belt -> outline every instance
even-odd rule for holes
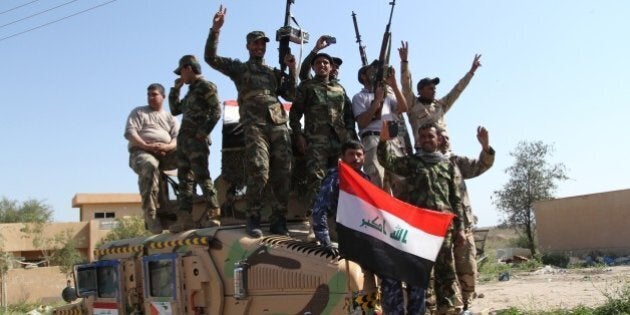
[[[380,132],[378,131],[366,131],[360,135],[361,139],[362,139],[369,136],[380,136]]]
[[[265,89],[261,90],[254,90],[243,93],[243,94],[241,97],[241,99],[246,100],[253,97],[261,95],[275,95],[275,93],[273,91]]]

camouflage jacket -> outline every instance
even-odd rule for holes
[[[379,163],[387,170],[406,178],[408,187],[407,197],[404,201],[417,206],[429,209],[448,212],[457,215],[453,222],[455,230],[464,230],[463,213],[461,202],[461,193],[459,187],[455,182],[458,171],[453,164],[447,159],[441,162],[433,163],[425,161],[420,157],[416,155],[399,157],[388,151],[387,142],[380,141],[377,148],[377,155]]]
[[[482,150],[478,158],[479,159],[473,159],[455,155],[451,155],[449,158],[453,164],[457,167],[458,171],[455,180],[456,184],[459,186],[461,193],[461,202],[462,202],[464,225],[466,229],[470,229],[475,223],[475,221],[467,191],[466,182],[463,180],[477,177],[492,167],[495,157],[495,153],[494,149],[490,148],[489,152]]]
[[[344,142],[350,139],[356,139],[355,122],[352,110],[352,105],[343,88],[336,80],[326,81],[316,77],[312,79],[301,82],[297,89],[296,97],[293,103],[290,114],[290,125],[295,135],[302,134],[302,127],[300,121],[303,115],[305,119],[304,133],[307,137],[311,135],[330,135],[331,131],[335,133],[340,141]]]
[[[169,105],[171,113],[175,116],[183,114],[181,127],[179,135],[186,137],[195,136],[208,136],[213,129],[220,118],[221,112],[216,85],[200,76],[197,80],[190,84],[188,92],[184,98],[180,100],[180,90],[175,88],[171,88],[169,94]]]
[[[218,44],[218,38],[216,33],[210,32],[206,44],[204,57],[206,62],[213,68],[229,77],[235,84],[238,94],[239,111],[241,124],[285,124],[288,120],[288,116],[277,96],[282,96],[285,100],[292,101],[295,94],[296,84],[295,73],[290,73],[286,79],[279,69],[273,69],[265,64],[263,59],[252,57],[246,62],[235,59],[217,56],[216,52]],[[281,80],[288,79],[288,89],[281,95],[277,95]]]

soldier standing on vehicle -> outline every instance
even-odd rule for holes
[[[156,216],[159,206],[159,193],[160,171],[165,170],[171,170],[177,168],[175,151],[177,143],[176,139],[178,131],[178,125],[176,119],[169,113],[163,109],[163,103],[165,96],[165,89],[161,84],[153,83],[147,89],[148,105],[138,107],[132,110],[128,117],[124,135],[129,142],[128,146],[129,152],[129,165],[138,176],[138,182],[142,203],[143,212],[146,228],[153,233],[158,234],[162,232],[162,226]]]
[[[476,256],[476,251],[473,227],[474,227],[475,221],[467,191],[466,184],[464,180],[477,177],[492,167],[495,157],[495,150],[490,146],[488,132],[484,127],[480,126],[477,130],[477,137],[482,149],[479,155],[478,159],[474,159],[453,154],[449,149],[449,136],[445,130],[440,130],[440,151],[448,156],[451,161],[459,171],[459,175],[455,177],[456,184],[460,187],[462,204],[464,216],[463,218],[464,224],[465,242],[454,242],[454,253],[455,265],[457,276],[460,285],[465,311],[469,308],[474,297],[476,282],[477,269]]]
[[[311,74],[312,64],[313,60],[319,51],[337,42],[335,38],[327,35],[322,35],[317,41],[314,48],[312,50],[305,58],[302,62],[300,69],[299,75],[299,79],[303,81],[314,77]],[[337,80],[339,72],[338,71],[343,62],[341,58],[336,57],[332,57],[333,60],[332,65],[332,69],[330,75],[330,80]]]
[[[402,91],[405,96],[410,107],[408,113],[411,127],[413,131],[416,150],[420,147],[418,136],[418,128],[423,125],[430,124],[435,124],[438,128],[446,130],[446,125],[444,116],[458,98],[469,83],[476,71],[481,65],[480,61],[481,55],[476,53],[470,70],[466,74],[447,95],[439,99],[435,99],[436,86],[440,83],[439,77],[431,78],[425,77],[419,81],[417,85],[418,97],[416,98],[412,89],[412,77],[409,69],[408,56],[408,43],[403,41],[399,49],[399,53],[401,60],[401,79]]]
[[[365,171],[370,177],[372,183],[399,198],[403,195],[404,180],[394,174],[388,174],[387,184],[385,178],[385,171],[383,167],[378,161],[376,152],[383,120],[398,124],[402,119],[403,113],[407,111],[407,104],[405,99],[397,85],[395,73],[392,67],[387,78],[388,82],[387,86],[378,85],[375,90],[371,79],[376,70],[374,66],[368,65],[358,69],[358,80],[364,87],[360,92],[354,95],[352,100],[353,112],[359,127],[359,133],[362,143],[365,148]],[[406,128],[404,134],[400,129],[398,135],[389,142],[392,148],[398,156],[406,155],[407,151],[404,139],[406,132]]]
[[[217,193],[213,185],[208,166],[210,140],[209,135],[220,118],[221,113],[216,85],[204,79],[201,75],[201,66],[194,55],[185,55],[179,61],[179,65],[173,72],[180,76],[175,82],[169,93],[169,104],[172,115],[183,114],[181,130],[178,136],[178,145],[177,149],[179,192],[178,198],[179,206],[177,213],[177,221],[170,227],[170,231],[175,233],[194,228],[220,226],[220,208],[217,198]],[[191,214],[195,183],[200,185],[206,204],[206,212],[198,222],[194,222]],[[184,98],[180,100],[180,89],[185,84],[189,84],[189,91]]]
[[[315,78],[300,82],[290,114],[290,125],[292,130],[296,148],[298,152],[305,155],[309,178],[307,179],[308,185],[307,200],[312,203],[318,191],[327,169],[336,165],[340,153],[341,145],[349,140],[354,140],[355,128],[352,110],[345,101],[345,89],[335,80],[330,80],[329,75],[332,68],[333,59],[330,55],[323,53],[318,53],[313,60],[312,67],[315,73]],[[303,115],[305,120],[305,127],[303,132],[301,121]]]
[[[463,242],[463,235],[464,225],[461,204],[461,192],[455,182],[457,170],[445,155],[439,151],[438,129],[433,125],[425,125],[420,127],[418,133],[420,137],[420,148],[415,155],[398,157],[388,150],[387,143],[391,138],[386,123],[383,124],[377,149],[378,159],[385,169],[406,177],[409,188],[409,194],[404,201],[420,207],[454,214],[453,223],[446,236],[437,257],[433,268],[435,293],[437,300],[438,314],[457,314],[457,305],[462,302],[456,275],[453,254],[453,242]],[[388,306],[402,305],[402,290],[400,280],[383,278],[381,284],[383,310],[388,313]],[[409,296],[407,310],[410,314],[420,314],[424,306],[424,288],[408,284]]]
[[[270,232],[274,234],[288,235],[286,217],[290,187],[292,156],[291,142],[287,125],[288,116],[277,96],[291,101],[295,93],[296,83],[295,73],[296,65],[294,56],[287,55],[284,61],[289,68],[289,77],[284,79],[281,70],[271,68],[265,64],[264,57],[269,39],[262,31],[252,31],[246,37],[250,59],[245,62],[228,58],[217,56],[218,41],[221,28],[225,20],[226,10],[221,5],[213,20],[213,24],[205,46],[205,60],[210,66],[231,78],[234,82],[238,91],[238,97],[240,120],[246,141],[246,171],[248,176],[246,196],[247,204],[247,222],[246,231],[252,237],[262,237],[260,212],[263,205],[263,192],[266,185],[271,183],[274,193],[275,201],[271,204]],[[280,91],[280,80],[288,80],[288,89]]]

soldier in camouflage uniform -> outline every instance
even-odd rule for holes
[[[163,102],[165,95],[164,87],[158,83],[152,83],[147,89],[148,105],[135,108],[128,116],[124,136],[129,142],[129,166],[139,175],[138,182],[139,188],[142,199],[142,206],[146,228],[156,234],[162,233],[162,227],[156,215],[159,207],[159,195],[160,171],[176,169],[176,153],[178,126],[176,119],[169,113],[163,109]]]
[[[301,65],[299,75],[299,79],[302,81],[314,78],[311,74],[312,64],[315,57],[319,52],[321,50],[333,44],[327,35],[322,35],[317,41],[314,48],[312,50],[304,59]],[[339,73],[339,69],[343,62],[341,58],[336,57],[332,57],[332,67],[331,71],[329,75],[330,80],[337,80]]]
[[[341,145],[349,140],[354,140],[355,128],[351,107],[345,102],[345,89],[335,80],[330,80],[329,76],[333,61],[332,57],[324,53],[319,53],[314,57],[312,66],[316,74],[314,78],[300,83],[289,116],[290,120],[289,124],[293,132],[296,148],[301,154],[305,154],[309,179],[307,197],[309,202],[313,202],[328,168],[335,166],[340,155]],[[305,127],[303,132],[300,120],[304,116],[305,120]]]
[[[247,158],[246,170],[248,174],[246,197],[247,204],[247,233],[252,237],[262,237],[260,210],[263,205],[263,192],[268,182],[272,185],[275,197],[271,206],[270,233],[288,235],[286,224],[286,217],[290,187],[292,156],[291,142],[287,125],[288,116],[277,96],[281,96],[288,101],[292,100],[296,89],[295,72],[296,65],[294,56],[286,55],[285,62],[289,68],[289,77],[285,78],[280,70],[271,68],[264,63],[264,55],[266,51],[266,44],[269,40],[262,31],[252,31],[246,37],[250,59],[245,62],[228,58],[217,56],[218,41],[220,30],[224,23],[226,10],[221,6],[213,19],[213,24],[205,46],[205,60],[210,66],[231,78],[235,84],[238,91],[240,122],[243,127],[246,144],[245,150]],[[281,80],[288,80],[288,89],[280,91]]]
[[[201,67],[195,56],[185,55],[180,59],[178,68],[174,70],[174,73],[181,76],[175,82],[169,93],[169,104],[171,113],[176,116],[183,113],[182,124],[178,138],[178,146],[177,150],[179,187],[177,221],[170,227],[170,231],[175,233],[194,228],[219,226],[220,211],[215,189],[209,172],[208,165],[210,139],[209,135],[220,118],[221,113],[216,85],[204,79],[201,75]],[[200,184],[206,204],[206,214],[199,220],[202,222],[194,222],[191,215],[195,183]],[[180,89],[183,84],[189,84],[188,94],[180,101]]]
[[[489,137],[486,129],[480,126],[477,130],[477,138],[482,148],[482,150],[477,160],[453,154],[449,149],[449,138],[447,132],[443,130],[440,131],[440,151],[447,155],[453,164],[459,169],[459,173],[455,180],[460,189],[464,214],[465,242],[455,242],[454,247],[454,254],[456,271],[461,289],[464,306],[464,310],[468,309],[474,297],[477,271],[476,256],[476,250],[473,229],[475,223],[470,202],[467,191],[466,185],[464,180],[477,177],[492,167],[495,157],[495,151],[489,144]]]
[[[380,141],[377,148],[378,159],[385,169],[406,177],[409,191],[405,201],[424,208],[451,213],[456,216],[437,256],[433,269],[438,310],[438,314],[458,314],[461,310],[455,307],[461,303],[461,299],[455,270],[453,252],[453,238],[458,242],[463,241],[463,232],[464,228],[463,213],[461,206],[461,193],[455,181],[457,170],[447,157],[438,150],[439,141],[437,128],[433,125],[422,126],[419,131],[421,147],[415,155],[411,156],[398,157],[388,151],[387,142],[390,138],[385,122],[380,135]],[[384,311],[388,298],[385,294],[397,294],[393,296],[401,296],[400,281],[393,281],[389,279],[383,281],[381,285],[383,293],[383,303]],[[419,314],[423,312],[418,304],[424,305],[424,300],[419,303],[417,294],[414,299],[410,299],[409,304],[416,305],[413,310],[407,309],[408,313]],[[408,287],[413,293],[425,288],[418,288],[414,286]]]

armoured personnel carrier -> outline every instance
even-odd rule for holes
[[[226,102],[224,115],[222,161],[222,175],[217,180],[217,187],[222,207],[222,226],[188,231],[176,234],[166,233],[145,237],[114,241],[100,246],[95,253],[96,260],[89,263],[76,265],[74,269],[75,288],[81,301],[54,309],[53,314],[100,314],[116,315],[139,314],[312,314],[354,314],[371,313],[377,296],[363,292],[363,273],[357,264],[340,258],[337,253],[308,239],[309,224],[306,215],[307,208],[301,199],[299,171],[294,176],[294,190],[290,198],[288,222],[291,237],[267,234],[262,238],[250,238],[245,234],[243,193],[245,176],[242,163],[243,154],[238,124],[228,119],[236,108],[234,103]],[[176,183],[165,174],[161,191],[162,207],[158,212],[165,230],[174,218],[175,201],[172,195]],[[201,201],[195,205],[193,217],[202,215],[204,206]],[[302,163],[298,157],[296,163]]]

